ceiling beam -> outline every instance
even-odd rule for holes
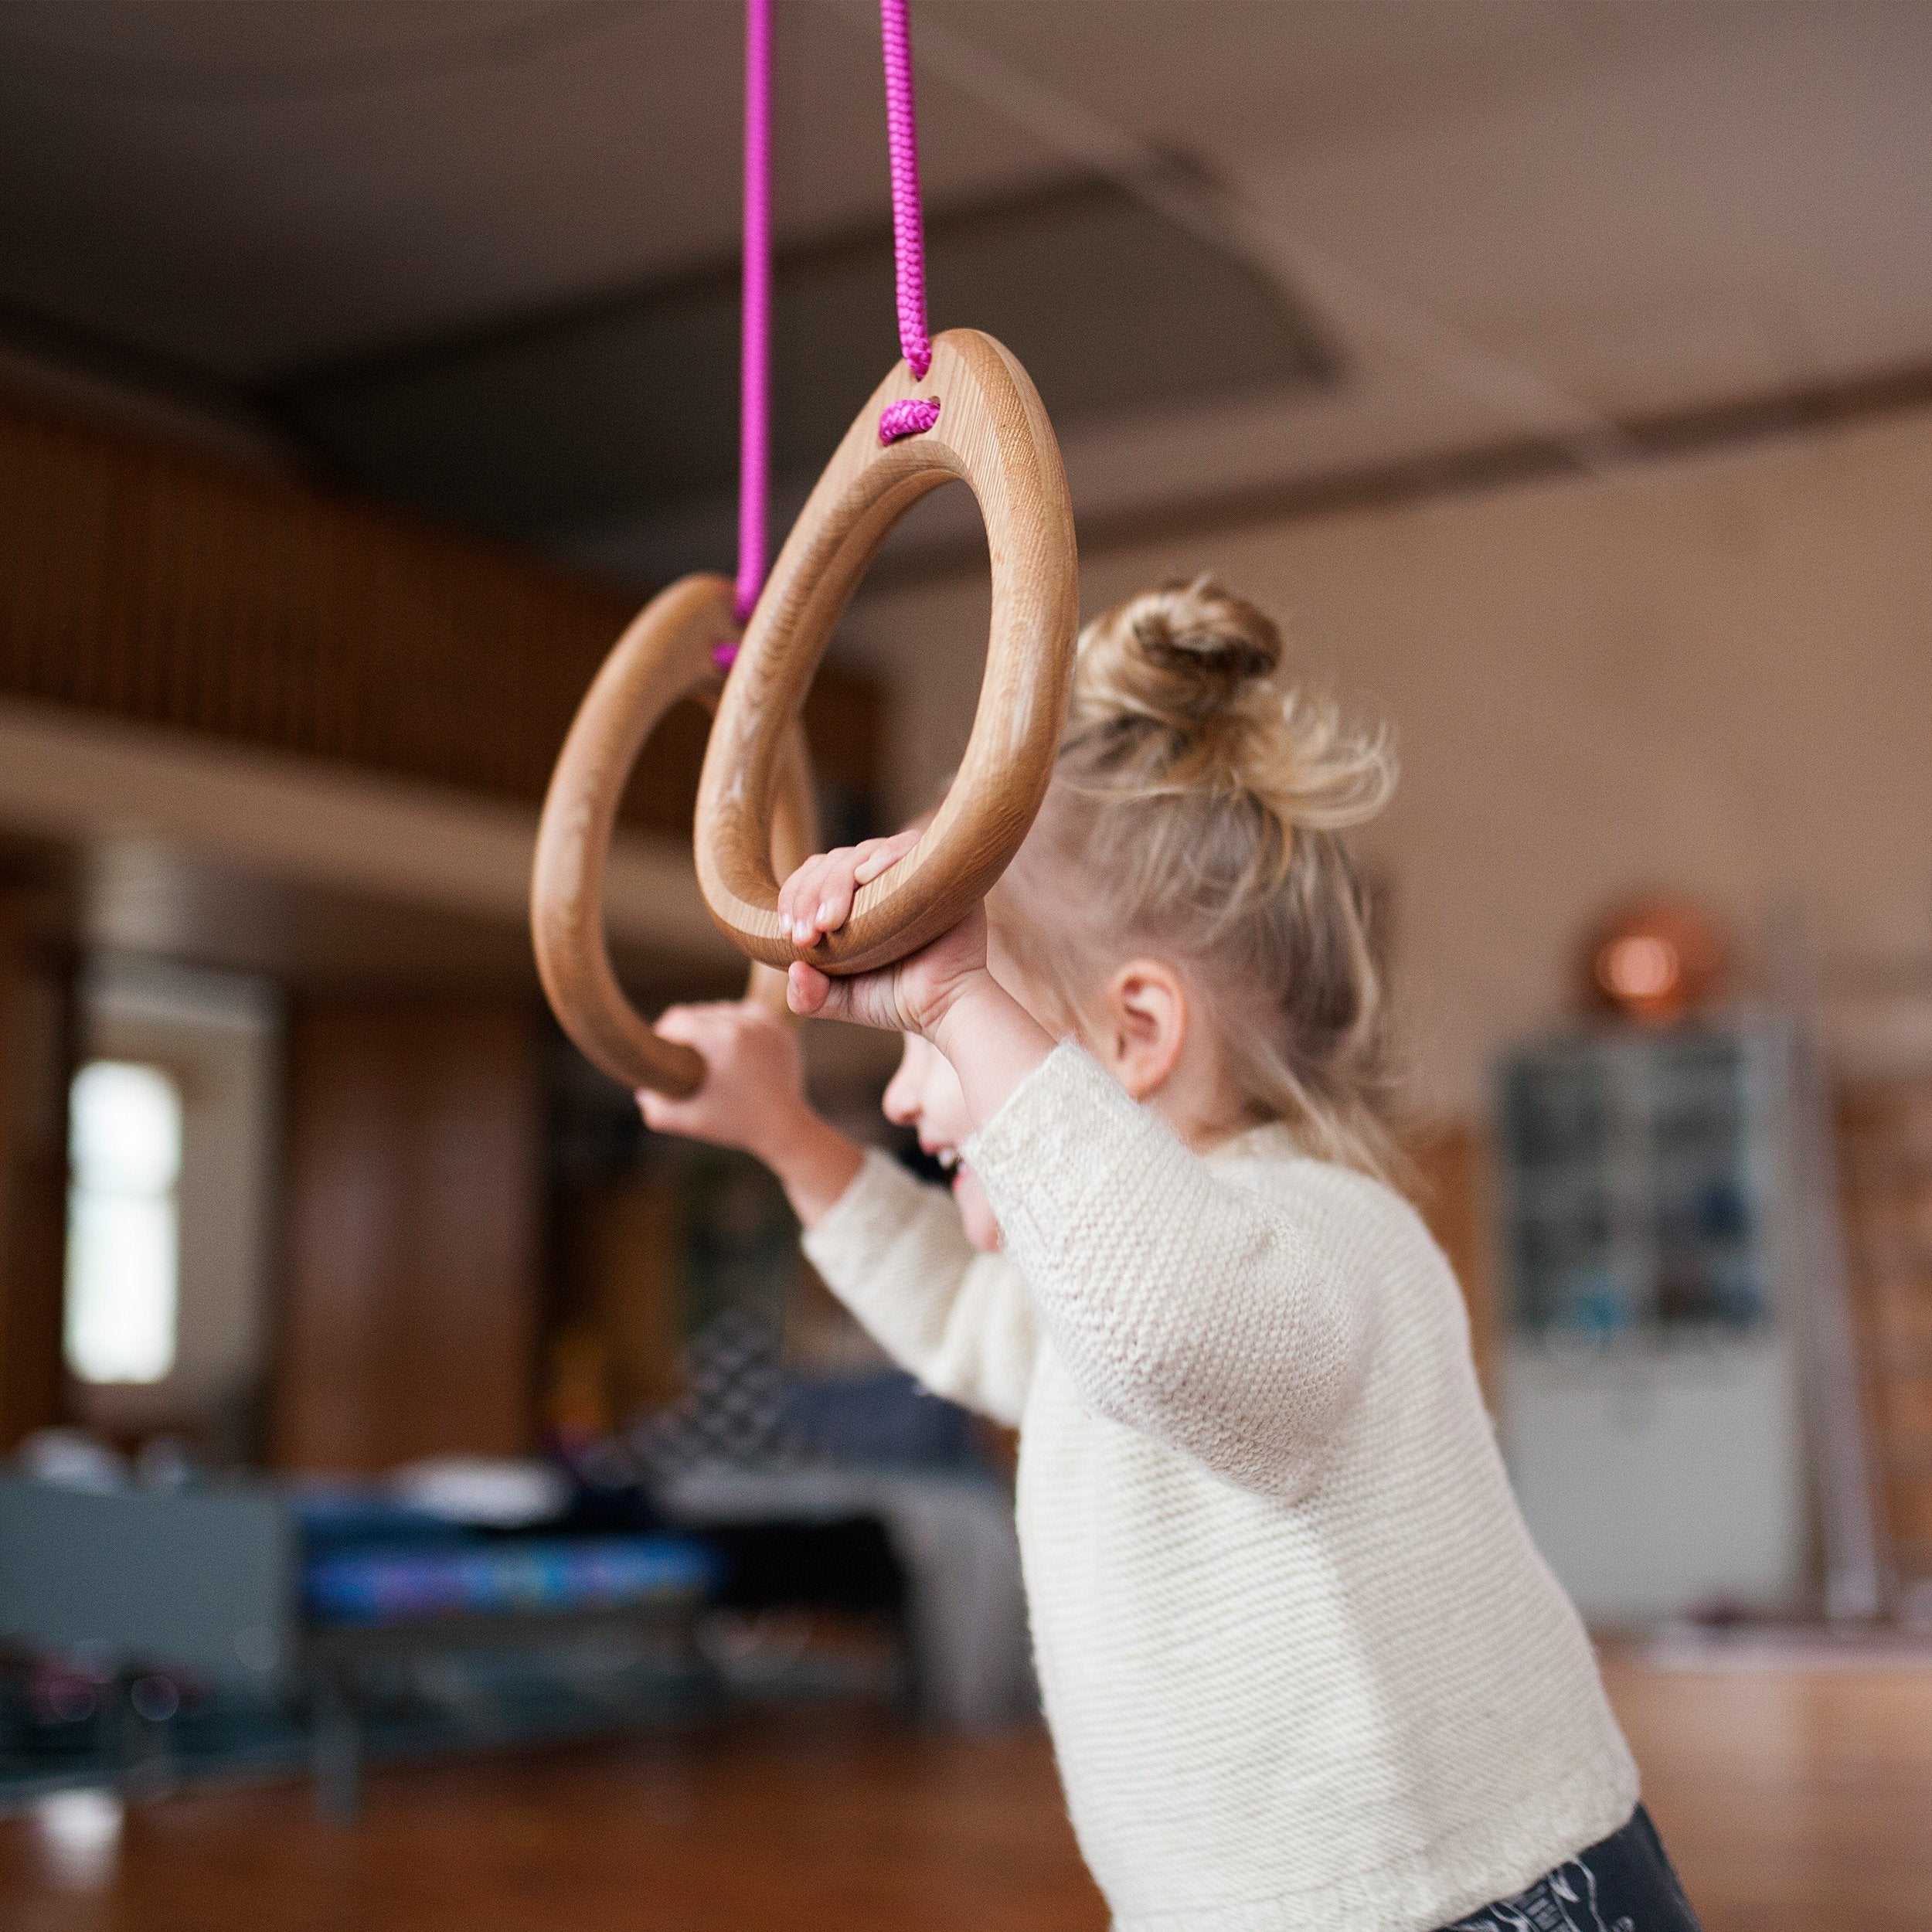
[[[1161,504],[1080,519],[1078,538],[1083,557],[1116,553],[1190,536],[1342,514],[1363,509],[1484,492],[1543,478],[1586,474],[1571,452],[1541,437],[1512,437],[1506,440],[1276,483],[1196,495]],[[1828,382],[1708,403],[1623,420],[1617,425],[1624,452],[1610,473],[1932,408],[1932,361],[1922,361]],[[977,537],[886,553],[872,567],[867,584],[901,586],[984,573],[985,543]]]

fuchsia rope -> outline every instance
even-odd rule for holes
[[[762,588],[765,572],[769,466],[769,383],[771,282],[770,212],[769,186],[770,0],[747,0],[744,133],[740,495],[734,611],[739,623],[748,622]],[[906,0],[880,0],[893,213],[897,315],[903,354],[916,379],[925,379],[932,352],[927,333],[916,117]],[[938,399],[914,397],[896,401],[882,412],[878,434],[883,444],[931,429],[940,413]],[[722,641],[713,651],[713,661],[727,670],[737,655],[737,645]]]
[[[747,0],[742,296],[740,463],[737,570],[733,604],[739,622],[748,621],[763,585],[765,568],[769,462],[769,389],[771,258],[769,175],[770,0]]]
[[[761,590],[765,573],[769,473],[769,396],[770,273],[769,167],[770,0],[746,0],[746,29],[741,338],[741,394],[737,566],[733,596],[734,614],[740,624],[748,622]],[[738,655],[738,644],[726,639],[713,646],[711,656],[720,669],[728,671]]]
[[[897,318],[902,352],[916,379],[923,379],[930,365],[930,349],[927,328],[923,253],[915,102],[906,0],[881,0],[881,19],[894,232]]]
[[[931,348],[927,331],[923,247],[915,100],[906,0],[881,0],[881,22],[893,218],[897,319],[903,355],[915,379],[923,381],[930,366]],[[889,405],[882,413],[878,434],[882,444],[930,429],[937,419],[940,406],[936,399],[909,398]]]

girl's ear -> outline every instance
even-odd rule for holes
[[[1172,1075],[1186,1042],[1191,1019],[1186,991],[1180,975],[1163,961],[1138,957],[1119,968],[1107,983],[1096,1018],[1097,1043],[1108,1070],[1135,1100],[1145,1100],[1159,1091]]]

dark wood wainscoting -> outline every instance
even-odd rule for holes
[[[63,1405],[63,1325],[67,1181],[66,1095],[73,1066],[73,962],[37,935],[26,897],[0,890],[0,1454],[34,1430],[61,1420]]]
[[[270,1431],[272,1461],[281,1468],[369,1472],[434,1453],[516,1454],[530,1446],[540,1294],[542,1063],[537,1015],[523,1002],[307,1000],[292,1012],[288,1043],[286,1226],[279,1339]]]

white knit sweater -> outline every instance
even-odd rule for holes
[[[1530,1882],[1629,1819],[1638,1786],[1578,1618],[1532,1546],[1513,1502],[1474,1379],[1463,1307],[1451,1270],[1411,1209],[1373,1180],[1298,1155],[1281,1129],[1263,1128],[1199,1157],[1070,1044],[1030,1075],[965,1151],[1001,1220],[1005,1252],[976,1255],[951,1201],[876,1155],[805,1241],[814,1264],[893,1354],[935,1390],[1022,1427],[1018,1518],[1039,1675],[1076,1833],[1122,1932],[1424,1932]]]

